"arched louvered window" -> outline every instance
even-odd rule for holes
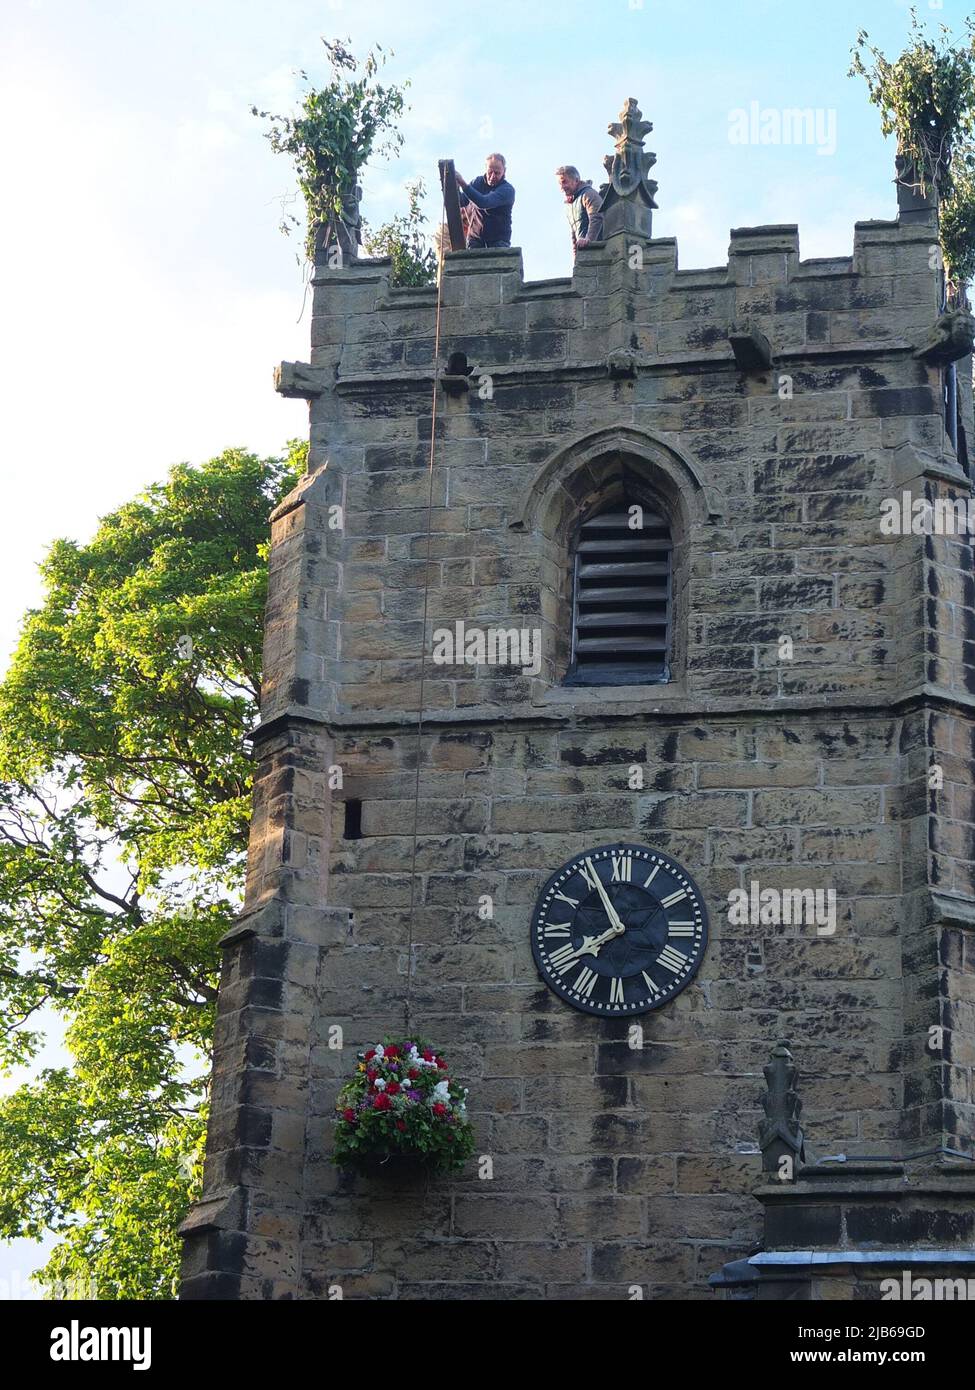
[[[672,582],[672,536],[667,518],[652,505],[621,500],[589,517],[581,526],[573,560],[572,657],[566,679],[571,684],[620,684],[662,682],[669,679]]]

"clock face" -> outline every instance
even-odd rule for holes
[[[701,963],[707,942],[707,912],[699,889],[686,871],[666,854],[640,845],[616,844],[589,850],[564,865],[549,880],[538,899],[531,927],[532,950],[540,975],[563,1000],[584,1012],[605,1016],[643,1014],[669,1001],[689,983]]]

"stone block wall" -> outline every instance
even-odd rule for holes
[[[205,1199],[189,1223],[187,1294],[264,1297],[630,1297],[708,1297],[707,1276],[748,1249],[759,1234],[757,1129],[764,1062],[775,1039],[789,1037],[802,1074],[805,1125],[817,1152],[892,1153],[932,1144],[971,1147],[975,1005],[971,728],[975,600],[970,539],[881,532],[884,498],[971,495],[944,429],[940,372],[912,355],[938,314],[939,281],[929,265],[934,223],[857,223],[852,257],[801,262],[795,227],[736,230],[725,267],[681,272],[674,241],[614,238],[579,254],[572,280],[524,283],[518,251],[457,253],[445,263],[440,360],[434,361],[436,290],[391,290],[386,261],[316,272],[311,363],[282,373],[282,387],[311,399],[310,474],[275,516],[248,907],[227,949]],[[563,1005],[535,975],[528,925],[540,886],[570,854],[620,839],[662,848],[688,866],[708,900],[712,939],[698,977],[672,1003],[642,1018],[643,1047],[629,1046],[629,1020],[595,1019]],[[633,477],[668,511],[675,537],[673,678],[652,687],[566,687],[573,531],[588,508],[617,490]],[[340,1178],[328,1160],[330,1115],[355,1051],[402,1027],[408,972],[412,1023],[444,1051],[471,1094],[471,1114],[494,1173],[400,1189],[384,1180]],[[540,631],[541,672],[430,663],[431,632],[456,623]],[[835,891],[837,926],[732,924],[727,895],[751,885]],[[764,333],[775,357],[769,372],[739,372],[727,338],[732,327]],[[437,380],[452,353],[466,354],[472,389],[448,396]],[[420,763],[415,871],[412,826]]]

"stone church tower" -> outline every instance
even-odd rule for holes
[[[571,278],[526,283],[517,248],[448,254],[439,290],[391,287],[388,260],[316,267],[310,364],[283,364],[277,389],[310,400],[310,472],[274,513],[261,722],[253,737],[256,777],[246,908],[225,942],[204,1195],[185,1224],[184,1298],[691,1298],[878,1294],[879,1280],[904,1269],[965,1272],[975,1239],[972,1121],[975,1110],[975,584],[971,534],[944,529],[970,499],[966,441],[973,438],[970,319],[945,310],[935,205],[899,184],[897,219],[856,223],[852,256],[801,261],[795,225],[734,229],[726,265],[681,271],[674,239],[653,237],[648,125],[632,100],[614,126],[602,241],[580,251]],[[335,1096],[360,1050],[401,1031],[408,1024],[444,1051],[469,1093],[478,1155],[457,1178],[345,1176],[330,1161]],[[538,640],[504,665],[434,660],[434,633],[519,632]],[[601,952],[583,929],[604,911]]]

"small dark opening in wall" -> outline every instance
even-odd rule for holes
[[[465,376],[470,375],[470,368],[466,354],[462,352],[455,352],[449,355],[446,374],[452,376]]]
[[[362,802],[357,799],[351,799],[344,802],[345,812],[344,836],[345,840],[356,840],[362,838],[361,824]]]

